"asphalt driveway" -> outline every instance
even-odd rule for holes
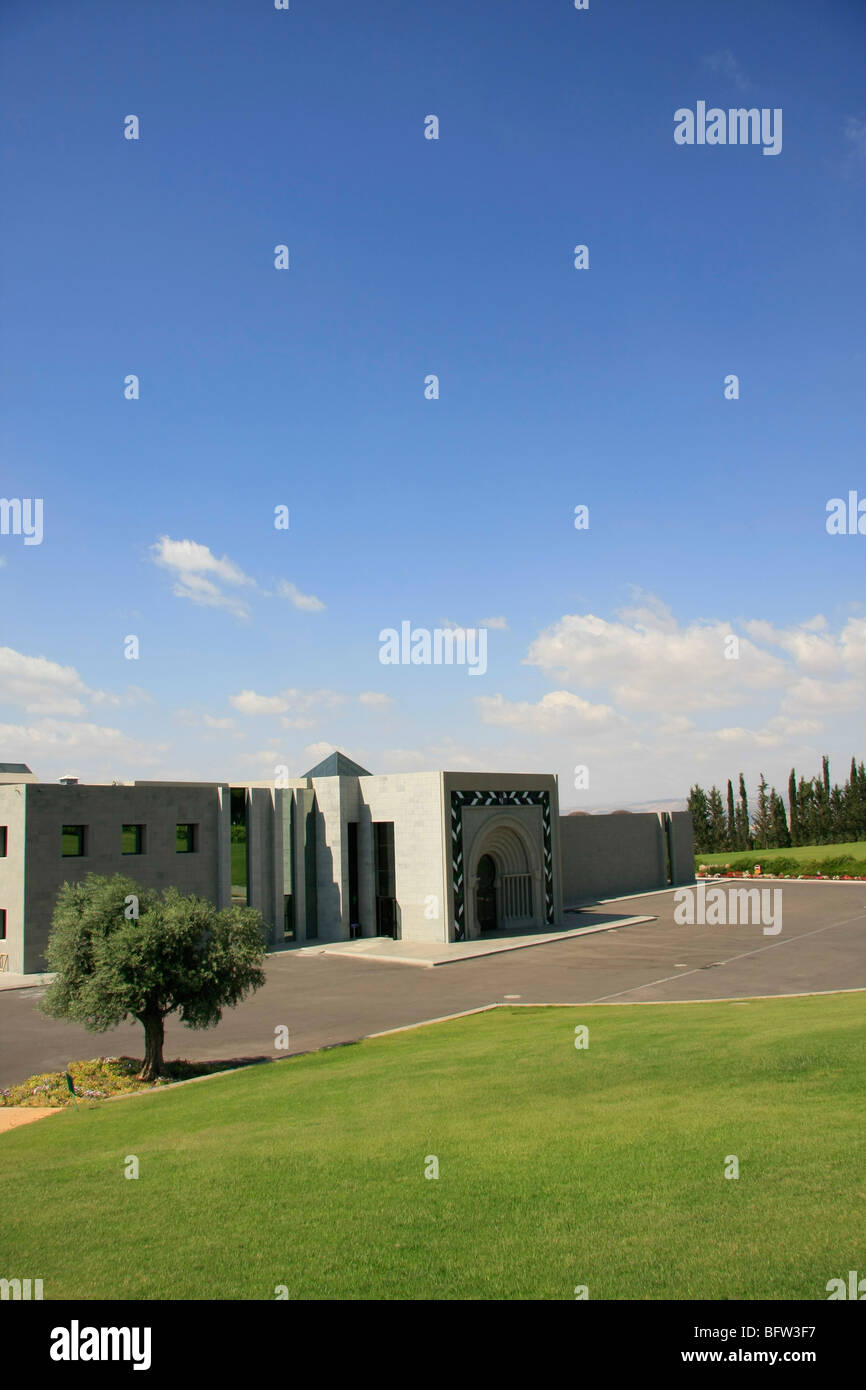
[[[267,985],[237,1008],[227,1012],[218,1028],[195,1033],[169,1018],[166,1030],[166,1056],[198,1060],[286,1056],[273,1045],[279,1026],[289,1027],[289,1054],[357,1040],[367,1035],[508,999],[523,1003],[631,1003],[730,998],[866,988],[866,884],[792,882],[763,885],[783,891],[782,932],[768,937],[760,926],[677,926],[672,891],[607,903],[581,914],[588,921],[652,914],[651,921],[433,968],[288,950],[267,959]],[[36,1072],[63,1069],[70,1060],[105,1055],[142,1055],[142,1029],[126,1024],[101,1036],[43,1016],[36,1010],[41,988],[0,991],[0,1086],[8,1086]]]

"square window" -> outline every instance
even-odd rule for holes
[[[7,826],[0,826],[0,857],[7,857]]]
[[[191,853],[197,851],[197,824],[185,824],[177,823],[176,828],[176,853]]]
[[[85,856],[86,827],[81,825],[63,825],[62,830],[62,857],[81,857]]]
[[[144,836],[145,828],[142,824],[122,825],[122,855],[139,855],[144,853]]]

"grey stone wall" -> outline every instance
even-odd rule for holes
[[[564,907],[569,907],[604,898],[668,887],[665,837],[659,818],[655,813],[609,815],[565,816],[559,820]]]
[[[25,787],[21,785],[0,785],[0,826],[6,826],[7,852],[5,857],[0,857],[0,907],[6,910],[6,941],[0,941],[0,955],[7,956],[7,970],[11,973],[22,973],[24,969],[24,908],[26,808]]]
[[[221,822],[228,817],[228,798],[221,799],[218,784],[147,784],[130,786],[106,786],[31,784],[21,789],[26,800],[25,936],[23,969],[27,974],[45,969],[44,953],[57,892],[64,882],[79,882],[90,872],[102,875],[123,874],[149,887],[159,889],[174,885],[181,893],[198,895],[224,907],[231,894],[222,842],[227,832]],[[63,824],[86,826],[85,856],[62,857],[61,838]],[[145,825],[144,854],[124,855],[121,851],[121,830],[124,823]],[[176,853],[176,824],[197,824],[197,850],[191,853]]]
[[[671,852],[673,883],[678,884],[688,884],[695,882],[695,857],[693,823],[689,812],[676,812],[671,814]]]
[[[373,875],[373,822],[394,822],[395,895],[398,906],[400,936],[405,940],[446,941],[448,937],[445,868],[442,774],[437,772],[405,774],[383,774],[358,779],[359,815],[348,818],[359,820],[360,895],[364,935],[374,934],[376,929]]]

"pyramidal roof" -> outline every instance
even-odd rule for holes
[[[337,776],[368,776],[373,775],[368,771],[347,757],[341,752],[335,751],[309,771],[302,775],[306,778],[311,778]]]

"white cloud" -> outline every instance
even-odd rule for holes
[[[790,685],[781,702],[781,711],[790,714],[810,714],[828,716],[860,708],[863,703],[863,689],[859,681],[851,680],[834,682],[817,680],[811,677],[802,677]]]
[[[850,617],[838,633],[831,632],[825,616],[818,615],[801,623],[781,628],[763,620],[747,620],[741,625],[756,641],[779,648],[790,657],[796,670],[813,676],[826,675],[837,672],[842,676],[866,673],[866,618]]]
[[[713,732],[705,730],[701,738],[741,739],[747,745],[757,740],[767,745],[778,743],[780,729],[792,738],[817,733],[823,725],[814,721],[857,710],[862,704],[862,677],[866,670],[866,618],[851,617],[834,633],[822,614],[781,628],[763,619],[747,619],[737,624],[704,619],[680,625],[667,608],[652,596],[642,595],[640,605],[621,611],[614,622],[587,615],[566,615],[540,634],[531,645],[526,660],[554,678],[608,691],[611,699],[597,710],[612,707],[660,730],[673,732],[675,716],[741,707],[749,709],[749,720],[762,719],[751,735],[743,722]],[[563,703],[561,690],[545,697],[537,706],[480,704],[485,722],[522,721],[538,732],[579,717],[579,709]],[[739,659],[725,659],[726,641],[731,634],[739,636]],[[558,696],[560,704],[550,705],[551,696]]]
[[[229,703],[241,714],[247,716],[280,716],[280,726],[286,729],[306,729],[314,727],[318,713],[345,705],[353,698],[364,708],[377,709],[385,708],[393,703],[392,697],[381,692],[371,691],[361,692],[357,697],[350,697],[340,692],[327,689],[307,691],[289,688],[272,695],[264,695],[249,689],[230,696]]]
[[[347,697],[342,693],[327,689],[304,691],[293,688],[287,688],[271,696],[262,695],[252,690],[245,690],[229,698],[230,704],[241,713],[247,715],[289,715],[291,720],[324,709],[332,709],[344,703]]]
[[[28,714],[77,716],[85,712],[84,700],[92,695],[74,667],[61,665],[41,657],[28,656],[4,646],[0,651],[0,703],[22,707]]]
[[[508,630],[508,623],[505,616],[482,618],[477,625],[481,628],[487,628],[493,630]]]
[[[338,749],[335,744],[325,741],[320,741],[306,745],[304,749],[305,759],[311,767],[316,765]]]
[[[28,724],[0,724],[0,744],[8,751],[10,759],[26,761],[32,766],[41,759],[60,756],[77,758],[83,767],[91,769],[85,776],[94,776],[93,769],[111,769],[114,776],[120,760],[136,776],[136,769],[144,765],[151,766],[161,760],[168,748],[168,744],[133,738],[120,729],[90,723],[51,718],[44,718]]]
[[[116,708],[131,707],[143,703],[153,703],[153,696],[141,687],[131,686],[119,694],[98,690],[90,692],[90,699],[94,705],[106,705]]]
[[[747,620],[741,625],[756,642],[778,647],[789,655],[800,670],[816,673],[827,673],[838,668],[843,660],[838,638],[826,632],[826,620],[819,615],[803,623],[783,629],[762,620]]]
[[[287,580],[279,580],[276,589],[278,596],[285,598],[297,609],[304,611],[323,611],[326,605],[314,595],[304,595],[294,584]]]
[[[742,770],[753,788],[762,769],[775,785],[784,787],[791,764],[810,773],[820,766],[821,753],[829,753],[834,768],[860,749],[864,677],[866,673],[866,617],[851,616],[833,625],[821,614],[778,626],[763,619],[679,621],[655,596],[638,593],[631,605],[607,621],[592,614],[567,614],[542,631],[530,645],[525,662],[540,668],[557,687],[537,701],[508,701],[503,695],[477,702],[481,723],[509,729],[517,747],[541,753],[534,765],[559,764],[563,805],[573,802],[570,765],[579,760],[590,765],[594,801],[635,801],[651,796],[684,795],[692,782],[721,785]],[[724,658],[729,635],[739,637],[739,659]]]
[[[180,574],[196,574],[211,573],[225,582],[242,585],[250,585],[254,582],[226,556],[219,558],[213,555],[208,547],[188,539],[176,541],[164,535],[154,546],[156,562],[176,571]]]
[[[490,755],[489,749],[481,753],[476,745],[461,745],[449,737],[437,742],[432,741],[421,748],[390,748],[383,750],[378,761],[385,771],[487,770],[495,771],[498,763],[505,770],[515,771],[515,758],[502,760]],[[358,761],[369,767],[371,763],[362,757]]]
[[[738,89],[745,92],[751,88],[752,84],[730,49],[722,49],[704,58],[704,65],[712,71],[732,81]]]
[[[740,704],[785,685],[790,672],[787,663],[740,635],[738,660],[726,659],[726,640],[733,630],[729,622],[694,621],[682,628],[666,607],[651,599],[639,608],[624,610],[619,621],[610,621],[591,615],[567,614],[535,638],[524,661],[540,668],[551,678],[570,680],[588,687],[609,689],[615,705],[641,712],[720,708]]]
[[[594,705],[566,690],[548,692],[538,703],[524,701],[512,702],[505,700],[501,694],[479,698],[478,705],[482,720],[485,724],[513,726],[532,733],[549,734],[573,734],[605,730],[626,722],[610,705]]]
[[[251,765],[255,765],[264,768],[263,778],[276,775],[275,768],[289,766],[288,760],[285,753],[272,748],[268,748],[251,753],[249,757]]]
[[[663,632],[676,632],[678,624],[669,607],[659,597],[636,586],[631,586],[633,604],[620,610],[618,616],[624,621],[636,627]]]
[[[762,749],[777,749],[784,750],[789,747],[793,739],[815,735],[821,731],[822,726],[819,721],[804,719],[796,720],[780,715],[770,719],[761,728],[751,729],[739,726],[721,728],[713,732],[712,738],[722,744],[737,744],[743,752],[751,747]]]
[[[281,696],[263,696],[252,690],[243,690],[239,694],[230,696],[230,704],[242,714],[247,715],[281,714],[288,709],[288,702]]]
[[[323,611],[325,604],[314,595],[306,595],[293,583],[284,579],[278,581],[274,591],[266,590],[227,556],[217,557],[207,546],[189,539],[177,540],[163,535],[151,548],[153,562],[172,572],[174,594],[203,606],[221,608],[239,618],[248,618],[250,610],[248,602],[236,593],[226,591],[226,586],[247,589],[264,598],[278,597],[285,598],[297,609],[304,611]]]
[[[173,711],[173,717],[176,722],[204,733],[212,744],[218,736],[230,736],[233,740],[242,741],[246,738],[246,733],[238,731],[235,719],[230,716],[216,716],[204,711],[200,707],[178,708]]]
[[[384,766],[390,771],[398,772],[403,771],[435,770],[432,762],[428,755],[419,749],[391,748],[383,750],[382,758]]]
[[[840,641],[843,665],[847,671],[856,674],[866,673],[866,618],[850,618],[840,634]]]
[[[313,716],[324,710],[331,710],[344,705],[356,698],[360,705],[367,708],[383,708],[393,703],[392,697],[382,692],[370,691],[362,692],[355,697],[328,688],[306,691],[288,687],[274,695],[266,695],[247,689],[229,697],[230,704],[242,714],[250,716],[263,715],[273,715],[286,716],[280,720],[284,728],[311,728],[315,721]]]
[[[176,596],[187,598],[200,605],[221,608],[240,618],[248,616],[250,607],[236,595],[224,592],[220,584],[256,588],[255,582],[226,556],[216,557],[208,547],[188,539],[175,540],[163,535],[151,549],[155,563],[169,570],[174,578],[173,591]]]

